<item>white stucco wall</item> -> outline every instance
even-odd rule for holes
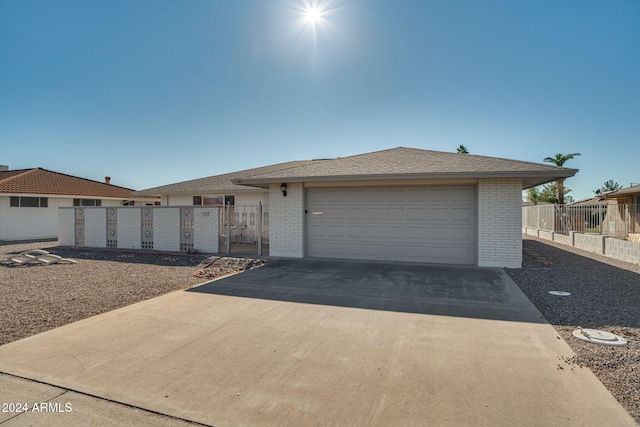
[[[10,207],[10,196],[0,196],[0,240],[54,239],[58,237],[58,208],[63,207],[69,207],[73,206],[73,198],[61,197],[46,195],[20,195],[28,197],[46,197],[48,200],[48,208],[32,207]],[[117,206],[121,205],[121,200],[112,200],[102,199],[103,206]]]
[[[294,257],[304,257],[304,211],[305,207],[304,190],[302,183],[288,184],[287,195],[285,198],[280,189],[280,184],[273,184],[270,186],[269,201],[269,234],[270,242],[269,253],[271,256]]]
[[[495,267],[522,268],[522,212],[521,207],[522,179],[480,179],[478,185],[478,267]]]

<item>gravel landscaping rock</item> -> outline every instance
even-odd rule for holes
[[[589,368],[640,425],[640,265],[628,263],[529,236],[523,236],[523,269],[505,269],[509,275],[570,346],[576,354],[573,358],[561,361],[561,366]],[[629,340],[629,345],[622,347],[609,347],[581,341],[571,334],[579,327],[597,329],[617,334]],[[570,296],[555,296],[548,293],[553,290],[570,292]]]
[[[137,251],[129,252],[120,251],[57,247],[55,241],[0,246],[0,259],[5,259],[31,249],[43,249],[58,256],[75,260],[77,264],[52,264],[0,265],[0,345],[86,318],[178,290],[187,289],[221,275],[254,267],[265,262],[248,259],[224,258],[215,257],[216,263],[205,257],[191,254],[173,254]],[[204,275],[193,274],[202,271]]]

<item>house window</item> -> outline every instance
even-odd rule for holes
[[[74,199],[73,202],[73,206],[102,206],[101,200],[97,199]]]
[[[10,207],[35,207],[48,208],[48,198],[44,197],[27,197],[12,196],[10,199]]]
[[[212,196],[206,195],[208,196],[193,196],[193,205],[216,206],[220,206],[229,205],[233,206],[235,202],[235,195],[216,196]]]

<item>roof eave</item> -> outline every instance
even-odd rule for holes
[[[489,179],[493,178],[497,179],[504,178],[519,178],[523,179],[523,189],[532,187],[560,179],[565,179],[575,175],[579,171],[576,169],[563,168],[556,171],[506,171],[472,172],[402,174],[343,175],[327,176],[300,176],[265,178],[239,178],[231,180],[236,185],[267,187],[271,184],[286,182],[321,182],[344,181],[393,180],[418,179],[467,179],[472,178],[477,179],[482,178]]]

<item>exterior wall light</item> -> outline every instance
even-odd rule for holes
[[[282,183],[280,187],[281,190],[284,197],[288,196],[287,195],[287,185],[286,183]]]

